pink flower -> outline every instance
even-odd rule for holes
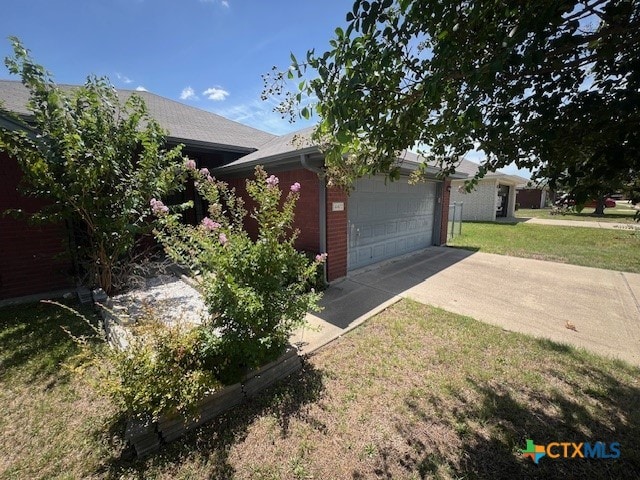
[[[295,193],[299,192],[301,188],[301,185],[297,182],[295,182],[295,183],[291,185],[290,190]]]
[[[278,177],[272,175],[266,179],[266,184],[267,182],[268,187],[272,188],[276,187],[279,183],[279,181]]]
[[[187,169],[191,170],[195,170],[196,168],[196,163],[195,161],[191,159],[187,159],[184,164]]]
[[[221,224],[212,220],[208,217],[205,217],[201,222],[202,224],[207,230],[212,231],[217,229],[220,228]]]
[[[210,177],[210,173],[208,169],[206,168],[201,168],[200,171],[201,175],[205,177]]]
[[[227,244],[228,243],[228,239],[226,235],[224,233],[220,233],[219,236],[219,240],[220,242],[223,246]]]
[[[326,260],[328,256],[328,254],[327,253],[323,253],[321,254],[317,254],[315,258],[316,262],[320,263],[324,263]]]
[[[164,205],[162,201],[152,198],[150,201],[150,205],[152,210],[154,214],[158,215],[158,216],[166,214],[169,212],[169,208],[165,205]]]

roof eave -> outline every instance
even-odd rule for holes
[[[29,138],[33,140],[37,138],[37,134],[28,124],[25,120],[25,117],[21,116],[14,117],[10,115],[4,114],[0,110],[0,127],[10,131],[18,131],[20,130],[25,132]]]
[[[300,163],[300,156],[319,152],[318,147],[314,146],[276,155],[262,157],[233,165],[231,164],[219,167],[213,170],[215,174],[230,174],[243,172],[252,170],[258,165],[267,165],[270,167],[278,167],[286,165],[294,165]]]
[[[403,160],[400,165],[400,169],[402,173],[412,173],[420,168],[421,163],[417,162]],[[438,178],[442,179],[442,169],[432,166],[427,165],[424,172],[428,178]],[[455,178],[466,178],[465,174],[449,174],[446,178],[454,179]]]
[[[471,175],[464,173],[460,173],[452,173],[447,176],[447,178],[449,178],[453,180],[465,180],[471,177],[469,176]]]
[[[181,144],[185,145],[187,147],[209,150],[221,150],[248,154],[257,150],[257,148],[242,146],[217,143],[196,140],[170,136],[166,136],[165,139],[168,143]]]

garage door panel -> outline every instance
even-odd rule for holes
[[[373,230],[371,226],[362,226],[357,232],[358,240],[362,242],[366,242],[371,239],[373,238]]]
[[[358,215],[364,220],[368,219],[372,217],[373,217],[374,210],[374,206],[371,202],[365,201],[358,207],[359,210]]]
[[[385,184],[382,178],[376,177],[372,179],[364,179],[357,181],[355,189],[349,199],[349,269],[354,269],[431,245],[435,215],[436,183],[423,183],[416,185],[409,185],[406,178]]]
[[[373,235],[376,237],[384,236],[386,232],[386,225],[384,224],[379,224],[375,226],[374,229]]]

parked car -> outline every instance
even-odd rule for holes
[[[616,205],[616,201],[609,197],[605,199],[605,208],[614,208]],[[591,200],[587,202],[586,202],[584,206],[584,207],[591,208],[595,208],[597,204],[597,200]]]

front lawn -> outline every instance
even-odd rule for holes
[[[80,352],[78,347],[60,327],[65,326],[76,335],[91,335],[90,329],[73,314],[52,305],[34,304],[0,308],[0,426],[0,478],[7,479],[56,478],[82,478],[97,471],[104,460],[112,455],[118,440],[111,437],[108,431],[115,411],[109,403],[94,394],[88,383],[91,378],[90,372],[76,375],[61,365]]]
[[[621,362],[604,359],[566,346],[513,333],[405,299],[311,357],[302,370],[287,381],[144,460],[130,459],[120,440],[121,423],[115,420],[113,406],[95,397],[87,386],[91,371],[70,375],[57,366],[77,350],[59,329],[59,324],[76,321],[51,306],[26,306],[0,309],[0,400],[4,408],[0,426],[0,478],[328,479],[407,478],[631,478],[640,476],[640,409],[640,370]],[[620,442],[620,459],[541,459],[537,466],[519,453],[529,438],[539,445],[551,442]],[[73,327],[78,334],[83,326],[76,322]]]
[[[525,223],[512,224],[475,222],[463,222],[462,235],[454,238],[447,243],[451,246],[479,250],[484,252],[553,261],[585,266],[640,273],[640,232],[631,231],[529,224]]]
[[[603,216],[594,215],[594,208],[584,208],[581,213],[573,212],[567,213],[564,215],[551,215],[551,208],[537,209],[520,209],[515,212],[516,218],[541,218],[555,220],[565,220],[588,221],[615,223],[634,223],[634,216],[636,211],[625,201],[618,201],[615,208],[606,208]]]

